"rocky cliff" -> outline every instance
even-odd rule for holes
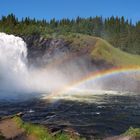
[[[47,38],[36,35],[31,35],[33,36],[22,36],[23,40],[26,42],[28,50],[28,57],[29,63],[30,65],[41,66],[52,63],[61,65],[60,64],[60,63],[64,65],[64,64],[69,63],[75,62],[78,63],[84,63],[85,67],[89,67],[87,68],[93,70],[93,67],[104,68],[108,68],[112,67],[112,64],[110,64],[103,60],[99,60],[93,59],[90,54],[96,43],[96,40],[93,40],[93,42],[86,42],[82,40],[81,40],[83,47],[80,46],[81,44],[65,38]],[[79,40],[80,42],[80,37]]]
[[[68,79],[70,79],[73,77],[76,79],[97,70],[106,69],[116,66],[130,65],[128,64],[133,65],[133,63],[137,65],[137,61],[133,61],[133,60],[138,59],[138,57],[127,54],[121,51],[114,48],[107,43],[105,41],[98,38],[94,38],[89,36],[85,38],[85,36],[75,37],[62,37],[55,37],[57,38],[50,37],[48,38],[35,35],[31,36],[26,36],[22,37],[26,43],[27,44],[29,65],[37,67],[48,67],[52,70],[56,69],[67,75]],[[128,78],[127,76],[127,81],[131,81],[129,83],[133,83],[132,86],[125,85],[125,89],[129,89],[130,90],[135,91],[139,90],[138,86],[140,82],[138,79],[132,79],[132,77]],[[104,85],[106,87],[110,87],[110,89],[114,89],[121,88],[115,85],[120,85],[120,81],[122,81],[121,85],[123,85],[123,83],[128,83],[122,80],[117,80],[117,78],[113,85],[111,79],[107,80]],[[131,59],[132,61],[128,61]],[[133,62],[132,64],[129,62]]]

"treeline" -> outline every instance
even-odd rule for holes
[[[49,21],[44,20],[46,19],[41,20],[31,19],[28,17],[21,19],[23,20],[19,20],[12,14],[11,14],[7,16],[2,16],[0,20],[0,32],[4,32],[17,35],[29,35],[33,34],[40,35],[64,35],[72,33],[80,33],[89,35],[94,36],[101,37],[105,39],[111,43],[114,47],[117,47],[125,51],[136,54],[140,54],[140,21],[138,21],[135,25],[130,21],[126,19],[123,17],[116,17],[104,18],[96,16],[97,17],[82,18],[78,17],[75,19],[63,19],[59,20],[53,19]]]

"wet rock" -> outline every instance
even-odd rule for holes
[[[80,136],[80,134],[75,130],[71,128],[65,128],[63,131],[67,133],[72,137],[76,136]]]
[[[49,116],[53,116],[57,113],[54,112],[50,112],[45,115]]]
[[[70,50],[70,42],[66,41],[65,41],[62,39],[45,38],[41,36],[37,35],[33,35],[29,36],[22,36],[23,40],[26,42],[28,50],[28,59],[30,64],[38,65],[42,65],[50,61],[48,60],[51,59],[55,56],[56,58],[56,53],[58,56],[61,51],[61,53],[63,52],[67,53],[68,52],[69,54]]]

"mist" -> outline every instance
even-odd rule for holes
[[[59,52],[57,52],[55,56],[51,59],[50,63],[42,67],[29,66],[27,57],[28,53],[27,46],[26,48],[26,43],[19,37],[17,37],[13,35],[8,35],[4,33],[0,33],[0,91],[1,97],[12,98],[23,94],[24,96],[28,96],[31,94],[35,95],[40,96],[45,94],[46,96],[60,89],[69,83],[77,79],[77,78],[82,76],[87,70],[84,66],[86,62],[80,59],[74,59],[67,64],[63,67],[60,66],[57,61],[62,58],[63,58],[63,53]],[[83,71],[81,68],[83,65]],[[45,57],[44,60],[45,62]]]
[[[64,52],[58,49],[55,51],[53,55],[48,58],[47,54],[43,56],[42,62],[48,62],[42,66],[38,66],[30,65],[27,58],[28,52],[26,44],[22,38],[12,35],[8,35],[4,33],[0,33],[0,97],[9,98],[20,98],[20,94],[28,98],[31,94],[31,97],[38,96],[38,97],[45,96],[46,98],[58,91],[63,91],[64,88],[68,86],[89,74],[91,72],[98,72],[98,67],[92,64],[89,59],[86,55],[81,57],[74,56],[72,57],[68,57],[68,52],[64,53]],[[90,91],[90,93],[98,90],[99,91],[103,90],[106,91],[114,91],[112,90],[119,91],[140,91],[139,86],[140,82],[136,80],[133,75],[137,75],[135,73],[131,74],[132,76],[131,78],[129,73],[118,74],[114,76],[106,77],[99,79],[88,81],[80,85],[75,86],[71,89],[67,89],[70,94],[70,92],[74,93],[82,91],[85,94]]]
[[[47,70],[44,68],[32,68],[34,67],[28,68],[27,52],[28,54],[26,44],[21,38],[13,36],[14,35],[8,35],[4,33],[0,33],[0,90],[4,92],[5,95],[6,91],[8,93],[12,93],[11,97],[12,95],[13,97],[13,91],[15,95],[17,93],[15,92],[22,93],[26,93],[39,92],[39,93],[43,92],[48,93],[53,90],[55,90],[60,86],[66,82],[64,76],[55,69]]]

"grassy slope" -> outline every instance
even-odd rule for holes
[[[135,128],[131,127],[122,135],[129,136],[130,136],[134,138],[140,139],[140,128]]]
[[[90,55],[91,58],[98,61],[98,60],[102,60],[106,62],[115,66],[133,65],[140,65],[140,55],[135,55],[124,52],[123,51],[119,49],[114,47],[106,41],[100,38],[90,36],[86,35],[78,34],[69,34],[64,37],[61,37],[72,42],[72,45],[75,50],[87,49],[87,51]]]
[[[138,55],[134,55],[124,52],[117,48],[115,48],[108,43],[107,41],[100,39],[98,39],[96,43],[96,47],[95,48],[92,52],[91,54],[92,56],[93,57],[97,59],[101,59],[102,61],[102,59],[109,63],[114,64],[116,66],[131,65],[140,65],[140,56]]]
[[[77,136],[70,137],[72,136],[69,135],[64,133],[56,134],[55,136],[51,136],[53,135],[46,130],[48,129],[46,129],[42,126],[32,124],[23,122],[19,117],[14,117],[13,119],[18,123],[16,124],[20,126],[20,128],[24,129],[27,135],[33,135],[39,140],[71,140],[69,139],[76,140],[85,140],[84,138],[80,138]]]

